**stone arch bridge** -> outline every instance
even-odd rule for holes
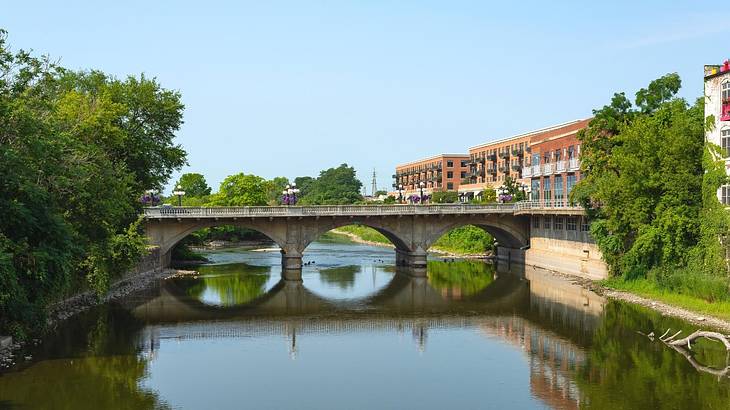
[[[163,259],[169,263],[169,254],[174,245],[194,231],[204,228],[225,225],[229,225],[256,230],[267,236],[281,248],[283,270],[299,270],[302,265],[302,255],[308,245],[330,230],[346,225],[359,224],[373,228],[388,238],[395,247],[397,266],[422,267],[426,265],[427,250],[444,234],[455,228],[467,225],[473,225],[483,228],[498,241],[498,258],[516,262],[530,245],[530,214],[547,212],[544,205],[528,202],[520,203],[476,205],[451,204],[433,205],[354,205],[320,206],[226,207],[157,207],[144,209],[146,233],[152,244],[159,246]],[[582,213],[582,208],[572,207],[549,208],[551,214],[569,214]]]

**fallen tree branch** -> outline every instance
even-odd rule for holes
[[[708,339],[717,341],[724,344],[726,348],[726,350],[730,350],[730,341],[727,336],[724,335],[717,332],[705,331],[700,331],[698,330],[686,337],[685,338],[671,341],[668,341],[668,344],[675,346],[687,346],[691,351],[691,342],[696,339],[704,337]]]

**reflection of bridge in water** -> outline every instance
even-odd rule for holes
[[[441,292],[431,287],[425,278],[396,274],[388,285],[373,295],[352,303],[325,299],[309,291],[301,282],[281,281],[265,295],[246,305],[234,307],[209,306],[188,297],[183,290],[168,283],[162,285],[156,298],[132,308],[133,315],[150,323],[140,336],[143,349],[153,353],[161,340],[180,340],[218,338],[242,338],[280,336],[288,341],[290,355],[298,355],[297,336],[312,334],[330,334],[388,332],[410,334],[419,350],[426,350],[429,330],[455,328],[474,328],[491,338],[498,338],[524,352],[529,362],[531,391],[533,395],[551,407],[570,409],[580,407],[581,395],[572,375],[586,362],[585,348],[590,345],[593,332],[597,329],[605,301],[600,297],[577,286],[528,270],[525,281],[504,274],[480,292],[460,300],[451,300]]]

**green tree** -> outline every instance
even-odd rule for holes
[[[241,173],[229,176],[221,183],[218,193],[211,196],[211,205],[218,206],[262,206],[267,204],[267,185],[265,180],[259,176]]]
[[[662,284],[679,288],[678,282],[686,283],[715,275],[725,276],[725,269],[721,261],[719,240],[727,230],[727,214],[718,211],[720,206],[714,193],[726,177],[711,152],[716,149],[704,142],[704,105],[701,99],[691,106],[685,100],[674,97],[681,83],[677,74],[670,74],[650,83],[649,87],[636,92],[636,108],[621,94],[615,94],[611,104],[595,111],[595,119],[579,135],[583,149],[582,159],[585,176],[570,195],[585,205],[592,219],[591,232],[613,274],[634,278],[651,276]],[[713,290],[704,294],[718,294]],[[711,288],[718,289],[716,282]]]
[[[435,203],[454,203],[458,202],[458,194],[453,191],[437,191],[432,193],[432,201]]]
[[[286,177],[276,177],[271,180],[266,181],[267,199],[267,203],[270,205],[277,205],[279,202],[283,192],[290,183]]]
[[[187,197],[201,198],[211,194],[211,189],[208,185],[203,175],[198,173],[184,173],[174,186],[180,186],[185,193]]]
[[[349,167],[347,164],[343,164],[336,168],[331,168],[322,171],[317,179],[311,181],[300,181],[307,183],[304,189],[300,188],[302,194],[301,199],[301,204],[351,204],[363,200],[360,191],[363,185],[356,177],[356,173],[353,167]]]
[[[183,107],[179,100],[179,94],[162,89],[155,81],[131,77],[123,82],[99,72],[72,72],[54,64],[47,58],[37,58],[24,51],[12,53],[6,44],[6,32],[0,31],[0,176],[0,206],[5,212],[0,220],[0,332],[8,331],[21,336],[33,326],[42,327],[44,306],[67,294],[89,285],[101,294],[113,278],[124,272],[145,252],[137,218],[141,205],[137,200],[145,189],[161,186],[172,171],[184,163],[185,153],[171,141],[181,121]]]

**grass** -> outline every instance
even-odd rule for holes
[[[461,255],[470,254],[482,254],[491,249],[492,240],[491,236],[482,229],[474,226],[465,226],[453,230],[443,236],[433,245],[433,249],[435,249]],[[361,239],[366,241],[385,244],[391,244],[390,240],[382,234],[374,229],[366,226],[358,225],[349,225],[338,228],[339,231],[346,232],[355,235]]]
[[[725,300],[721,301],[710,302],[704,299],[698,297],[672,291],[659,287],[654,281],[647,279],[625,280],[621,278],[612,278],[600,282],[600,284],[608,288],[628,292],[651,299],[659,301],[695,312],[709,315],[724,319],[730,319],[730,301]]]

